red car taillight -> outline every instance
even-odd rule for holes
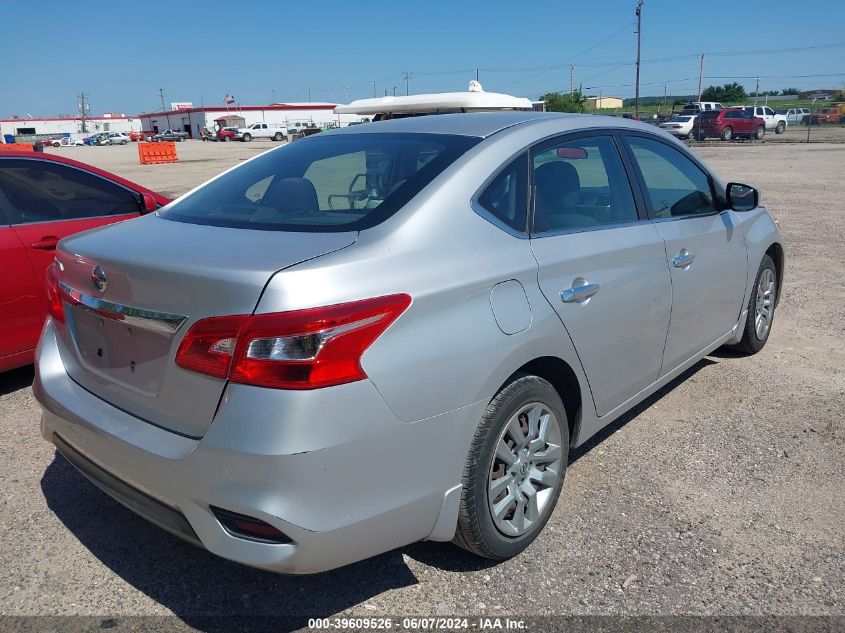
[[[64,324],[65,316],[61,296],[61,291],[58,272],[59,274],[58,264],[54,261],[48,266],[46,274],[46,290],[48,305],[48,314],[55,320]]]
[[[186,334],[176,355],[176,363],[183,368],[239,383],[282,389],[314,389],[356,381],[367,377],[360,364],[363,353],[410,305],[412,298],[404,293],[336,305],[279,313],[214,317],[203,319],[194,324]]]

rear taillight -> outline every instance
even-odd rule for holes
[[[364,351],[410,306],[411,298],[404,293],[337,305],[279,313],[215,317],[200,320],[187,332],[177,352],[176,363],[183,368],[240,383],[280,389],[313,389],[351,382],[367,378],[360,364]]]
[[[46,274],[46,289],[48,314],[56,321],[64,323],[65,317],[63,305],[61,297],[61,290],[59,278],[59,264],[55,261],[48,266]]]

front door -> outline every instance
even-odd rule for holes
[[[626,133],[627,141],[641,176],[646,202],[655,226],[664,240],[672,283],[672,312],[661,374],[665,374],[714,343],[733,329],[739,318],[745,294],[748,263],[744,239],[737,227],[739,220],[733,211],[719,211],[711,179],[701,167],[667,141]]]
[[[12,356],[35,348],[42,324],[41,301],[38,291],[38,284],[25,248],[13,229],[4,222],[2,208],[0,210],[0,372],[19,363],[13,362]],[[0,200],[1,208],[4,201]]]
[[[532,149],[533,213],[531,244],[539,265],[539,282],[542,292],[558,314],[575,347],[585,370],[598,416],[605,415],[658,378],[670,314],[670,279],[663,242],[653,223],[638,210],[614,134],[589,133],[585,135],[567,135]]]

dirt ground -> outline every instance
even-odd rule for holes
[[[216,615],[451,614],[540,614],[845,615],[845,446],[845,283],[844,144],[761,143],[701,144],[694,149],[725,179],[756,185],[786,239],[787,264],[783,293],[767,348],[750,358],[720,352],[704,360],[574,454],[561,499],[544,533],[523,555],[499,564],[484,563],[447,544],[419,543],[346,568],[313,577],[283,577],[239,566],[183,543],[131,514],[85,481],[39,436],[39,409],[30,390],[31,368],[0,376],[0,615],[81,614],[112,618],[148,614],[174,614],[187,625],[203,628],[202,616]],[[171,195],[182,193],[210,176],[271,146],[269,142],[214,144],[187,141],[177,147],[182,160],[178,165],[138,166],[135,146],[54,150],[106,168]]]

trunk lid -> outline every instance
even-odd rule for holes
[[[225,228],[176,222],[152,215],[64,239],[57,250],[62,287],[73,299],[64,303],[67,327],[59,327],[60,349],[66,370],[74,381],[109,403],[155,425],[192,437],[201,437],[211,423],[226,381],[183,369],[175,364],[175,355],[184,334],[195,321],[210,316],[252,313],[268,280],[278,271],[355,243],[357,233],[303,233]]]

